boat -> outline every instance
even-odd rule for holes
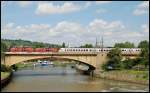
[[[76,64],[76,68],[80,70],[87,71],[89,68],[89,66],[84,65],[80,65]]]
[[[41,61],[41,66],[47,66],[48,64],[48,62],[47,61],[43,61],[42,63]]]

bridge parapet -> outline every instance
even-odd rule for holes
[[[109,53],[103,52],[104,53],[100,52],[5,52],[5,55],[95,55],[96,56],[98,54],[107,54]],[[136,56],[140,54],[141,53],[122,53],[123,56],[131,56],[129,55],[133,56]]]

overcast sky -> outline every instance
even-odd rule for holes
[[[149,40],[149,1],[52,1],[6,1],[2,1],[1,11],[2,20],[1,23],[1,37],[5,39],[20,39],[27,40],[44,42],[56,44],[62,44],[62,42],[65,42],[71,46],[78,46],[82,45],[86,43],[91,43],[95,45],[96,36],[99,41],[103,35],[104,41],[104,46],[111,46],[117,42],[123,42],[128,41],[132,42],[136,44],[143,40]]]

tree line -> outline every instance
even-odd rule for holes
[[[35,42],[24,40],[18,39],[20,40],[15,40],[5,39],[1,39],[1,43],[2,47],[1,45],[1,50],[3,50],[7,51],[9,48],[14,47],[25,47],[40,48],[58,48],[65,47],[64,43],[62,43],[62,45],[57,44],[53,44],[40,42]]]
[[[149,42],[145,40],[143,41],[142,41],[138,44],[138,48],[141,48],[141,52],[139,56],[135,59],[132,59],[128,58],[124,60],[122,60],[121,50],[117,47],[121,47],[122,49],[123,45],[126,45],[129,49],[129,46],[133,46],[133,44],[125,43],[115,44],[114,48],[115,46],[115,48],[110,51],[107,56],[109,59],[107,63],[106,61],[106,63],[102,65],[103,70],[114,70],[129,69],[149,69]]]

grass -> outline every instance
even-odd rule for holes
[[[135,80],[149,80],[149,71],[144,71],[130,70],[117,70],[113,71],[107,71],[104,73],[110,73],[112,75],[120,75],[133,76]]]
[[[1,72],[1,80],[9,76],[10,74],[10,72]]]
[[[28,67],[34,65],[32,63],[22,64],[24,63],[20,63],[15,65],[19,68],[21,68]]]

